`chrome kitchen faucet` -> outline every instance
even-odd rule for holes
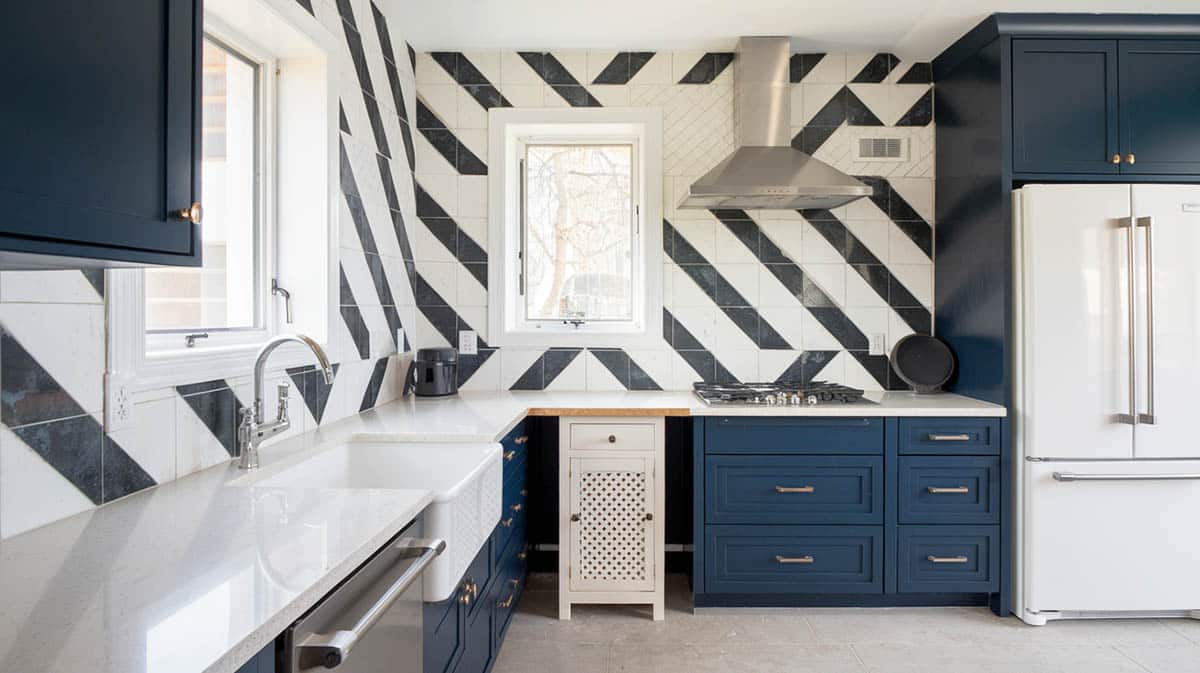
[[[318,343],[309,337],[301,334],[284,334],[271,339],[259,350],[254,367],[254,398],[252,407],[244,409],[238,431],[238,468],[243,469],[255,469],[259,467],[259,445],[265,439],[287,430],[290,426],[287,404],[289,397],[289,383],[282,382],[277,386],[278,407],[276,419],[271,422],[264,422],[263,411],[263,383],[266,361],[274,350],[285,343],[294,342],[306,345],[316,357],[326,384],[333,384],[333,372],[326,354]]]

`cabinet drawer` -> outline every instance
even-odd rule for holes
[[[705,582],[708,593],[882,593],[882,527],[870,526],[746,526],[718,525],[705,527]]]
[[[711,454],[753,453],[758,454],[810,454],[833,453],[883,454],[883,420],[878,418],[844,418],[712,417],[705,421],[705,452]]]
[[[882,524],[883,462],[879,456],[758,456],[716,455],[706,457],[705,519],[708,524],[811,524],[815,523]]]
[[[898,530],[897,573],[899,591],[903,593],[960,592],[993,592],[998,590],[999,562],[998,544],[999,530],[997,526],[900,526]]]
[[[996,418],[900,418],[899,423],[899,438],[898,453],[903,454],[955,454],[998,455],[1000,451],[1000,420]]]
[[[571,450],[613,450],[652,451],[655,445],[654,438],[655,428],[654,424],[616,423],[596,423],[572,422],[570,428],[569,446]]]
[[[999,457],[949,456],[904,456],[899,458],[898,481],[898,519],[900,523],[955,524],[993,524],[999,522],[1000,462]]]
[[[470,603],[468,609],[468,615],[474,615],[482,603],[479,599],[492,576],[492,569],[491,560],[493,540],[489,537],[484,543],[477,555],[465,571],[462,582],[467,591],[471,593]]]

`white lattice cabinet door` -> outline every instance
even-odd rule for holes
[[[664,541],[664,420],[660,418],[612,418],[572,417],[560,419],[560,579],[560,618],[569,620],[572,603],[639,603],[652,605],[654,620],[663,618]]]

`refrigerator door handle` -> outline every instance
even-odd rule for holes
[[[1194,473],[1128,474],[1088,474],[1069,472],[1056,472],[1052,473],[1053,480],[1061,482],[1096,481],[1183,481],[1200,480],[1200,473]]]
[[[1147,413],[1138,415],[1139,422],[1152,425],[1156,423],[1155,412],[1155,341],[1154,330],[1155,326],[1154,313],[1154,251],[1153,218],[1149,216],[1136,218],[1136,226],[1145,229],[1146,235],[1146,314],[1147,370],[1146,374],[1147,390]]]
[[[1139,422],[1137,396],[1136,355],[1136,277],[1135,273],[1136,261],[1136,253],[1135,249],[1136,239],[1136,227],[1133,218],[1120,218],[1117,225],[1127,231],[1127,268],[1128,336],[1129,414],[1116,414],[1117,422],[1136,426]]]

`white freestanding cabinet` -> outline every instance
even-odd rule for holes
[[[561,417],[560,422],[559,479],[559,619],[570,619],[572,603],[650,604],[655,621],[664,617],[665,533],[663,514],[665,507],[664,451],[664,418]]]
[[[1014,612],[1033,625],[1060,618],[1173,614],[1200,616],[1200,429],[1196,390],[1200,380],[1200,187],[1181,185],[1033,185],[1014,192],[1016,353],[1014,435],[1017,479]]]

